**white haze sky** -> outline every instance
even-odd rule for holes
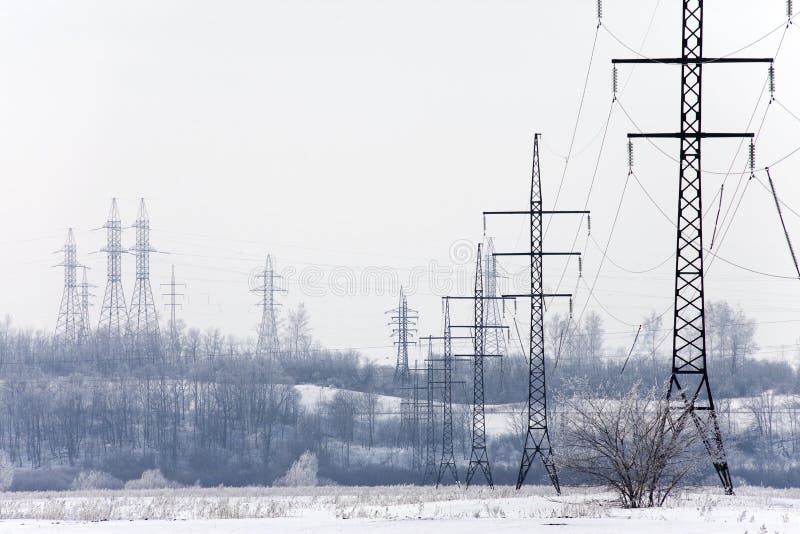
[[[95,322],[105,283],[105,267],[103,230],[111,197],[118,197],[124,225],[132,224],[140,195],[148,199],[153,246],[166,253],[152,258],[152,282],[157,302],[172,263],[188,297],[180,314],[190,326],[218,328],[238,336],[253,336],[258,319],[255,296],[248,292],[248,277],[269,252],[289,278],[285,308],[306,302],[316,339],[332,348],[357,347],[374,358],[392,360],[386,311],[397,303],[397,286],[366,278],[371,266],[407,285],[410,273],[451,267],[463,293],[469,290],[471,262],[458,261],[463,243],[482,239],[482,210],[525,209],[528,198],[532,133],[541,131],[544,207],[552,209],[572,136],[595,33],[595,1],[177,1],[20,1],[0,1],[0,244],[0,314],[10,314],[18,326],[53,329],[63,284],[58,254],[68,226],[75,228],[80,260],[90,266],[96,297],[91,319]],[[788,277],[770,278],[715,260],[707,271],[707,300],[728,299],[758,321],[759,355],[792,358],[797,354],[800,289],[770,193],[755,180],[733,197],[747,158],[736,140],[706,140],[704,154],[704,176],[706,246],[710,241],[720,185],[726,176],[720,256],[747,268]],[[611,58],[633,55],[611,36],[651,57],[680,55],[680,1],[606,0],[583,108],[558,207],[582,210],[597,165],[591,197],[592,237],[605,247],[627,175],[626,133],[634,129],[620,107],[614,106],[602,154],[599,149],[611,99]],[[636,325],[650,310],[664,311],[672,303],[675,230],[631,178],[592,298],[581,281],[575,299],[576,315],[586,306],[602,314],[611,352],[630,345]],[[776,62],[778,102],[771,105],[757,145],[758,165],[771,164],[800,145],[800,124],[781,105],[800,117],[800,19],[784,33],[785,1],[706,0],[705,55],[726,55],[778,28],[739,56],[772,56],[785,36]],[[766,64],[705,66],[703,127],[709,131],[745,131],[767,77]],[[620,68],[620,102],[634,120],[647,131],[678,131],[679,67],[647,65]],[[676,140],[657,141],[660,150],[640,139],[635,148],[635,174],[660,207],[674,220],[677,191]],[[603,255],[572,216],[555,220],[546,238],[546,250],[568,250],[577,231],[577,250],[585,250],[584,277],[592,285]],[[439,334],[442,287],[431,287],[424,279],[410,293],[409,304],[420,311],[420,332]],[[799,153],[772,167],[779,194],[790,207],[800,210]],[[525,250],[524,220],[492,220],[487,227],[499,250]],[[546,287],[556,289],[565,261],[546,258]],[[578,270],[573,260],[559,289],[574,292]],[[788,228],[800,247],[800,219],[786,208]],[[127,298],[133,289],[133,257],[123,265]],[[769,95],[765,94],[749,130],[758,130]],[[467,321],[469,309],[456,303],[454,323]],[[566,313],[567,302],[556,302],[549,313]],[[357,288],[341,290],[350,275],[359,283]],[[730,204],[739,205],[735,217],[724,218]],[[124,244],[133,246],[134,233],[127,229]],[[508,271],[523,264],[505,259]]]

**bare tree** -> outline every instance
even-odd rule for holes
[[[621,399],[597,398],[584,394],[572,398],[567,405],[571,415],[565,438],[567,442],[559,462],[565,468],[582,474],[616,491],[624,507],[660,506],[671,492],[695,469],[700,457],[697,445],[698,437],[688,415],[678,416],[670,407],[663,394],[664,388],[654,388],[644,392],[636,385]]]
[[[800,450],[800,398],[794,396],[785,400],[783,404],[784,409],[787,415],[788,422],[789,438],[791,445],[791,454],[796,455]]]
[[[328,413],[333,434],[343,442],[345,450],[344,466],[349,468],[350,448],[355,436],[355,427],[358,404],[358,399],[352,392],[346,391],[337,391],[333,398],[328,404]]]
[[[649,359],[654,372],[658,369],[658,353],[659,343],[663,337],[661,332],[663,320],[663,317],[652,311],[649,315],[644,318],[642,325],[642,341],[641,345],[643,350]]]
[[[287,332],[287,343],[290,353],[293,358],[298,358],[307,356],[312,340],[310,333],[309,318],[305,306],[301,303],[294,311],[290,311]]]
[[[588,360],[590,367],[597,365],[602,354],[604,341],[604,332],[602,324],[602,318],[594,311],[588,313],[583,323],[583,333],[585,340],[586,359]]]
[[[763,454],[770,458],[773,454],[776,441],[776,398],[772,390],[768,390],[757,396],[751,397],[745,402],[744,407],[749,411],[753,418],[753,425],[757,433],[763,449]]]

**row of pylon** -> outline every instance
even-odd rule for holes
[[[95,336],[101,342],[100,349],[115,352],[127,347],[127,353],[132,356],[154,358],[160,355],[159,328],[158,317],[150,281],[150,253],[155,251],[150,245],[150,223],[144,199],[140,200],[137,218],[132,225],[136,232],[136,239],[133,247],[126,249],[122,244],[123,229],[116,199],[112,199],[111,207],[108,219],[102,227],[106,229],[107,243],[101,251],[107,254],[107,281]],[[87,277],[88,267],[77,260],[77,247],[73,229],[69,227],[65,244],[59,252],[63,252],[64,259],[58,266],[64,267],[64,287],[56,325],[55,336],[56,343],[65,351],[75,351],[88,345],[92,336],[89,314],[91,292]],[[122,279],[122,256],[127,253],[134,253],[136,266],[133,294],[129,310],[126,302]],[[78,269],[82,270],[81,282],[76,281]]]
[[[454,362],[462,359],[472,364],[472,396],[471,453],[466,475],[466,484],[470,485],[476,472],[482,473],[487,485],[493,486],[493,482],[487,449],[484,401],[484,357],[495,357],[499,359],[502,378],[502,357],[507,354],[506,340],[502,333],[501,317],[498,304],[496,263],[492,238],[488,238],[485,256],[482,245],[478,244],[475,274],[475,294],[468,297],[444,297],[444,335],[421,338],[428,341],[428,352],[424,367],[409,367],[408,348],[414,341],[418,312],[408,307],[407,297],[401,287],[398,307],[390,311],[392,331],[396,347],[396,360],[394,382],[402,397],[400,435],[411,444],[412,468],[421,470],[423,483],[441,484],[448,474],[454,482],[459,483],[453,445],[453,416],[452,395]],[[474,304],[474,320],[472,325],[451,325],[450,320],[450,298],[470,299]],[[469,339],[473,342],[474,355],[454,355],[452,345],[453,339]],[[434,356],[433,339],[442,340],[443,352],[441,356]],[[452,331],[457,328],[470,328],[470,336],[454,336]]]

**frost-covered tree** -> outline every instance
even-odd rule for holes
[[[706,341],[708,354],[711,359],[719,361],[727,360],[732,376],[743,365],[744,358],[756,350],[755,337],[756,328],[754,321],[746,316],[741,308],[735,308],[725,301],[707,303],[705,309],[707,330]]]
[[[672,411],[663,394],[664,387],[641,391],[637,386],[620,399],[599,397],[596,391],[574,396],[567,405],[571,415],[565,438],[567,445],[559,459],[563,467],[586,476],[616,492],[623,506],[631,508],[660,506],[669,494],[685,480],[686,476],[695,469],[701,456],[697,446],[699,440],[693,423],[687,414],[681,416]]]
[[[304,357],[308,352],[312,343],[312,339],[310,333],[309,319],[308,314],[303,303],[300,303],[295,310],[289,312],[287,332],[287,343],[291,356],[295,358]]]
[[[283,477],[277,480],[275,484],[280,486],[301,487],[316,486],[318,483],[317,475],[318,471],[318,461],[316,455],[312,452],[306,451],[297,459]]]
[[[153,469],[144,471],[139,479],[131,480],[125,483],[125,489],[151,489],[174,488],[180,485],[167,479],[166,479],[159,469]]]
[[[14,476],[15,467],[8,454],[4,450],[0,449],[0,491],[7,491],[11,486]]]
[[[123,487],[123,482],[110,474],[102,471],[91,470],[81,472],[75,479],[72,484],[72,488],[76,490],[118,489]]]

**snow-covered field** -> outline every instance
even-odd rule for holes
[[[397,486],[393,487],[236,488],[158,490],[132,490],[54,493],[0,493],[0,533],[9,534],[54,532],[59,533],[168,533],[172,534],[222,532],[328,532],[447,533],[550,531],[561,533],[703,533],[786,534],[800,532],[800,489],[738,488],[736,496],[727,497],[710,488],[686,492],[669,500],[665,507],[656,509],[627,510],[616,507],[610,494],[582,488],[566,488],[564,496],[555,497],[550,487],[528,487],[519,492],[510,487],[469,489]]]

